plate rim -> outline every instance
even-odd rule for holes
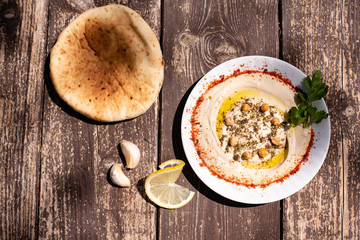
[[[263,204],[278,201],[290,196],[306,186],[317,174],[325,160],[329,149],[331,133],[330,116],[319,124],[328,131],[315,132],[315,137],[320,137],[316,135],[325,135],[321,138],[316,140],[310,151],[308,160],[301,164],[299,171],[280,183],[275,182],[264,188],[258,187],[248,187],[229,182],[214,176],[206,166],[200,166],[201,161],[192,159],[191,153],[189,149],[187,149],[188,143],[193,141],[189,138],[185,140],[185,136],[189,137],[186,122],[186,121],[190,121],[192,115],[188,113],[190,103],[197,100],[202,94],[195,96],[197,92],[205,88],[201,86],[207,82],[211,82],[216,79],[219,79],[221,75],[228,75],[225,73],[219,74],[215,77],[210,76],[225,67],[232,64],[239,64],[239,66],[232,69],[228,67],[229,73],[230,74],[235,70],[240,68],[240,63],[255,61],[264,61],[264,64],[261,70],[267,69],[270,62],[279,64],[283,67],[288,67],[290,72],[295,71],[302,76],[302,79],[306,77],[306,74],[296,67],[280,59],[266,56],[256,55],[248,56],[235,58],[227,61],[216,66],[210,70],[198,81],[193,86],[184,106],[183,112],[181,118],[181,139],[186,158],[195,173],[204,184],[221,196],[237,202],[249,204]],[[233,197],[228,194],[224,194],[224,191],[213,185],[214,181],[227,187],[231,186],[235,189],[238,189],[245,194],[249,192],[262,192],[268,197],[257,199],[249,199],[243,198],[241,199],[237,196]],[[320,149],[322,152],[320,162],[316,163],[314,168],[312,167],[310,176],[305,177],[300,184],[295,182],[292,179],[301,174],[308,168],[307,166],[313,163],[312,152],[317,152],[313,146],[319,145],[324,146]],[[315,103],[321,109],[329,111],[323,98]],[[269,191],[277,191],[285,188],[286,189],[285,193],[272,197]],[[288,183],[296,184],[294,188],[287,188]],[[302,88],[299,84],[295,84],[291,81],[289,76],[283,76],[289,79],[293,84],[295,86]],[[260,70],[260,68],[257,69],[251,68],[245,70]],[[204,176],[204,168],[208,173]],[[189,114],[190,119],[186,119]],[[282,75],[285,73],[277,72]],[[322,128],[320,126],[316,129]]]

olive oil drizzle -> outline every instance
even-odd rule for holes
[[[216,128],[216,132],[219,139],[220,139],[220,134],[223,122],[224,122],[224,117],[228,111],[232,108],[232,106],[242,98],[249,97],[260,97],[261,95],[260,93],[254,90],[250,89],[245,89],[247,90],[243,90],[235,92],[236,93],[226,99],[225,100],[221,106],[218,113],[217,117]]]
[[[221,142],[221,131],[223,124],[225,120],[225,116],[238,101],[244,98],[261,98],[262,94],[260,92],[250,89],[246,89],[244,90],[238,91],[226,99],[220,107],[217,117],[216,126],[216,134]],[[288,151],[286,146],[281,151],[274,156],[268,160],[260,163],[255,163],[244,160],[240,160],[243,167],[254,169],[266,169],[271,168],[281,163],[286,156]],[[281,110],[281,114],[284,114]]]

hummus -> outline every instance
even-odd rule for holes
[[[199,99],[192,118],[192,130],[194,143],[199,156],[210,170],[219,177],[235,183],[254,186],[265,185],[284,179],[296,170],[305,157],[312,139],[312,132],[311,127],[307,128],[300,127],[290,128],[283,123],[285,114],[291,107],[296,106],[295,99],[296,92],[292,85],[287,84],[279,77],[273,74],[258,72],[249,72],[229,77],[224,81],[220,81],[209,88]]]

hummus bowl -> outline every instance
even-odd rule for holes
[[[259,56],[249,56],[234,59],[219,65],[206,74],[195,86],[188,97],[183,113],[181,131],[182,141],[185,153],[191,167],[198,176],[207,186],[220,195],[234,201],[252,204],[260,204],[280,200],[293,194],[305,186],[316,174],[323,163],[326,156],[330,140],[330,122],[329,118],[306,129],[299,127],[289,129],[283,124],[278,124],[275,120],[282,122],[287,111],[290,107],[295,105],[295,88],[303,89],[303,81],[306,75],[295,67],[281,60],[269,57]],[[319,110],[327,110],[324,99],[312,103]]]

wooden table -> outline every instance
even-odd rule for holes
[[[360,239],[360,124],[360,1],[344,0],[340,1],[264,0],[255,1],[243,0],[206,1],[202,0],[147,0],[121,1],[126,5],[138,11],[156,33],[161,43],[165,62],[165,78],[161,94],[150,110],[136,119],[112,124],[97,124],[76,113],[60,100],[54,91],[49,75],[49,53],[59,34],[71,20],[87,9],[107,4],[112,1],[70,0],[13,0],[0,2],[0,61],[1,65],[0,108],[0,239],[244,239]],[[143,179],[158,168],[159,163],[172,158],[186,159],[181,143],[180,132],[181,113],[190,87],[210,69],[226,60],[245,55],[263,55],[283,59],[309,74],[320,68],[330,89],[326,101],[331,117],[331,144],[326,160],[319,173],[305,188],[284,200],[262,205],[246,205],[230,201],[214,193],[198,179],[188,164],[178,182],[197,193],[189,204],[177,210],[168,210],[156,207],[144,196]],[[132,182],[132,187],[123,189],[112,186],[108,180],[108,171],[113,162],[120,162],[119,145],[121,139],[126,139],[137,143],[142,153],[141,166],[126,173]]]

